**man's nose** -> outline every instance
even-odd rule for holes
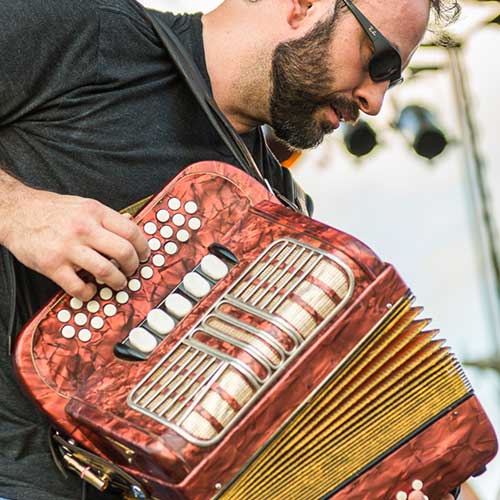
[[[367,74],[367,78],[362,83],[362,84],[355,89],[353,96],[361,111],[369,115],[376,115],[380,112],[385,94],[389,87],[389,81],[379,82],[374,82]]]

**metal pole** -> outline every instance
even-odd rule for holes
[[[460,123],[463,145],[465,164],[468,181],[467,185],[470,193],[477,240],[477,244],[483,269],[484,289],[493,343],[495,351],[491,354],[494,359],[500,356],[500,264],[494,215],[492,211],[485,178],[485,165],[478,148],[476,130],[471,111],[471,103],[467,77],[462,60],[462,47],[459,45],[447,48],[449,57],[451,73],[456,104],[457,116]]]

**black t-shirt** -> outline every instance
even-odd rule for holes
[[[116,209],[120,209],[157,191],[184,167],[199,160],[218,160],[234,163],[233,158],[213,129],[183,80],[178,74],[139,4],[132,0],[17,0],[0,3],[0,20],[0,160],[6,169],[30,185],[57,192],[94,198]],[[47,445],[47,424],[20,392],[15,382],[8,353],[8,332],[16,329],[56,291],[52,283],[14,261],[4,248],[0,248],[0,496],[15,500],[64,500],[80,498],[80,481],[72,477],[66,481],[52,464]],[[203,49],[201,15],[155,14],[165,17],[193,58],[209,84]],[[280,167],[267,149],[259,129],[242,137],[271,184],[280,189],[282,178]],[[88,498],[101,498],[93,492]]]

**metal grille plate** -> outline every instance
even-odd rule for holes
[[[209,446],[219,441],[296,356],[348,302],[354,289],[354,275],[348,266],[335,256],[292,239],[282,239],[271,244],[259,257],[222,295],[209,310],[179,342],[130,393],[128,403],[132,408],[172,428],[189,441],[200,446]]]

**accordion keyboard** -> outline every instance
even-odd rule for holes
[[[85,303],[76,298],[71,298],[67,307],[60,308],[56,315],[60,325],[60,335],[66,339],[74,339],[85,344],[99,336],[98,332],[105,326],[106,320],[110,319],[119,314],[120,308],[129,302],[134,295],[141,291],[145,282],[152,279],[157,271],[164,269],[167,263],[166,259],[178,253],[182,244],[188,244],[192,234],[201,228],[202,222],[197,215],[198,205],[192,200],[182,201],[172,196],[167,203],[167,208],[160,208],[156,210],[154,221],[148,221],[143,226],[143,230],[148,239],[148,244],[152,253],[150,261],[141,265],[136,276],[129,279],[126,288],[117,292],[102,284],[98,284],[99,288],[97,295],[93,300]],[[135,352],[118,349],[117,354],[124,357],[125,352],[132,358],[143,359],[142,352],[150,353],[160,338],[152,339],[148,332],[138,330],[132,334],[132,341],[136,340],[135,345]],[[207,267],[214,267],[213,263]],[[128,338],[125,345],[129,344]]]

